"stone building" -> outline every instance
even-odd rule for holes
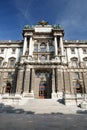
[[[68,40],[64,40],[64,29],[59,25],[49,25],[48,22],[42,21],[37,24],[38,25],[32,26],[26,25],[23,30],[23,40],[19,41],[0,41],[0,93],[2,94],[9,93],[20,94],[25,97],[42,98],[60,98],[64,95],[65,96],[70,95],[68,96],[75,95],[79,95],[81,96],[86,94],[87,92],[87,41],[83,41],[75,40],[72,41]]]

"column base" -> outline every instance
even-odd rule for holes
[[[57,98],[57,93],[53,92],[51,95],[52,99],[57,99],[58,97]]]
[[[64,96],[63,92],[57,92],[57,95],[58,99],[63,99],[64,97]]]
[[[23,95],[23,97],[27,98],[34,99],[34,93],[33,92],[29,93],[28,92],[24,92]]]
[[[83,99],[83,96],[80,94],[75,95],[73,94],[65,94],[65,98],[64,99],[65,105],[73,105],[78,106],[82,103]]]

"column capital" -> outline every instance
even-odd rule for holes
[[[20,65],[18,69],[18,70],[23,71],[24,71],[24,66]]]
[[[30,66],[28,65],[26,65],[26,70],[29,71],[30,71]]]

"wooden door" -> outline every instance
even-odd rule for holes
[[[45,82],[41,82],[39,88],[39,98],[43,99],[47,98],[47,87]]]

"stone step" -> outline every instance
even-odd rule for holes
[[[21,104],[20,103],[21,107],[27,108],[25,109],[32,108],[45,108],[50,107],[48,108],[57,107],[66,107],[64,105],[60,103],[56,100],[50,99],[31,99],[27,100],[24,104]]]

